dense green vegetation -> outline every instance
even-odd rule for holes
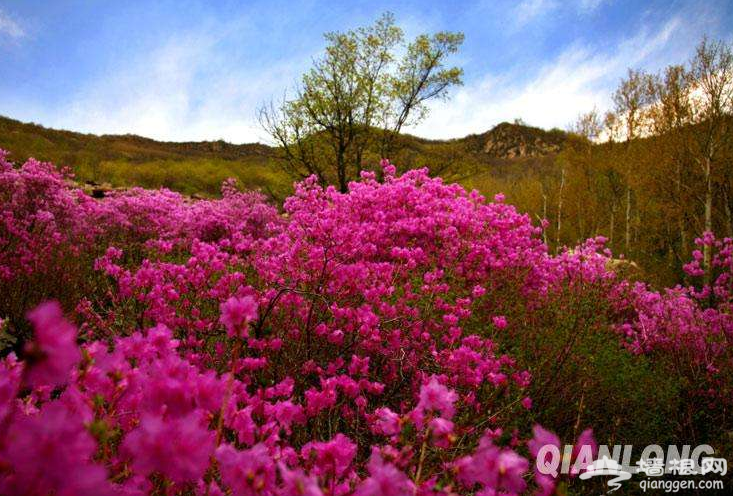
[[[80,183],[91,182],[112,187],[124,187],[141,186],[147,188],[164,187],[190,195],[217,196],[223,179],[234,177],[244,186],[251,189],[259,189],[275,199],[284,198],[291,189],[291,181],[274,164],[270,148],[259,144],[233,145],[224,142],[174,143],[161,142],[133,135],[117,136],[101,136],[49,129],[38,125],[23,123],[0,116],[0,148],[8,150],[15,161],[21,162],[30,157],[70,167]]]
[[[292,179],[278,167],[276,149],[258,144],[235,145],[223,142],[177,143],[161,142],[133,135],[117,136],[100,136],[50,129],[36,124],[24,123],[0,116],[0,148],[8,150],[13,160],[21,162],[30,157],[70,167],[81,184],[88,181],[113,187],[141,186],[148,188],[166,187],[189,195],[217,196],[223,179],[235,176],[246,188],[259,189],[278,202],[291,191]],[[560,147],[568,136],[560,130],[547,131],[524,125],[503,123],[487,133],[471,135],[457,140],[427,140],[403,134],[394,139],[394,160],[402,168],[429,167],[432,174],[459,181],[489,194],[512,191],[518,180],[534,170],[544,173],[552,167],[554,152],[547,152],[547,147]],[[378,150],[366,150],[365,163],[377,164],[379,160]],[[523,143],[529,143],[525,156],[509,157],[520,149]],[[494,144],[487,153],[487,143]]]

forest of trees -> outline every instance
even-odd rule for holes
[[[599,235],[605,236],[613,253],[635,262],[649,279],[666,284],[684,281],[682,268],[696,248],[704,252],[704,266],[710,265],[710,250],[695,245],[695,239],[710,230],[720,237],[733,236],[733,126],[731,118],[733,106],[733,58],[730,45],[720,41],[703,40],[697,47],[694,57],[685,65],[672,65],[655,75],[631,68],[612,95],[613,109],[602,116],[595,108],[580,116],[569,128],[568,143],[552,163],[534,170],[524,168],[521,175],[509,175],[503,178],[486,174],[468,182],[485,192],[504,191],[512,203],[537,218],[547,218],[546,240],[551,247],[572,246],[582,239]]]

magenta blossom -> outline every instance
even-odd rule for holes
[[[493,445],[492,439],[488,436],[483,436],[478,449],[474,454],[458,460],[457,465],[459,478],[466,487],[470,488],[477,484],[481,485],[484,490],[504,491],[512,493],[522,493],[526,488],[526,482],[523,476],[529,471],[529,461],[509,449],[503,449]]]
[[[445,419],[450,420],[455,413],[454,403],[457,401],[458,397],[456,393],[439,383],[437,377],[433,376],[427,384],[421,386],[419,398],[419,402],[416,409],[421,412],[437,411]]]
[[[270,494],[274,488],[276,476],[274,462],[267,449],[263,444],[258,444],[248,450],[238,451],[230,445],[225,444],[216,449],[216,458],[219,463],[224,484],[231,489],[233,493],[244,496],[262,494]]]
[[[48,302],[40,305],[28,314],[28,318],[34,326],[35,334],[35,341],[29,344],[26,349],[30,362],[27,378],[28,384],[33,387],[45,385],[57,386],[66,383],[72,370],[80,360],[81,355],[76,343],[77,331],[69,322],[64,319],[60,305],[56,302]]]
[[[415,487],[411,480],[401,471],[392,464],[384,462],[377,448],[373,448],[371,456],[369,460],[368,467],[370,476],[356,489],[354,496],[410,496],[415,494]]]
[[[127,435],[123,443],[123,450],[131,455],[133,468],[143,474],[149,474],[153,472],[160,472],[176,482],[194,481],[202,476],[209,463],[209,458],[214,449],[214,432],[206,429],[201,420],[200,412],[193,412],[185,416],[177,418],[165,418],[155,415],[143,415],[139,426]]]
[[[401,430],[399,415],[395,413],[387,407],[376,409],[375,414],[376,420],[374,424],[375,431],[388,436],[398,435]]]
[[[311,442],[302,447],[301,453],[304,458],[313,460],[315,473],[324,475],[332,474],[339,478],[344,475],[350,467],[353,460],[356,454],[357,446],[347,437],[340,433],[331,440],[326,442]]]
[[[229,336],[234,337],[236,336],[240,337],[248,335],[247,328],[247,324],[257,318],[257,302],[250,296],[232,297],[222,303],[220,308],[221,314],[220,321],[225,327]]]
[[[82,418],[58,400],[45,405],[38,414],[31,416],[19,416],[11,426],[5,440],[5,445],[0,454],[0,458],[12,471],[7,478],[0,478],[0,493],[9,494],[105,495],[114,493],[106,478],[106,472],[103,467],[92,462],[96,449],[96,442],[82,424]]]

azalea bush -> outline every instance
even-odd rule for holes
[[[70,171],[31,159],[20,167],[14,167],[4,151],[0,150],[0,293],[0,316],[9,320],[14,336],[22,341],[31,333],[24,315],[28,309],[50,298],[61,301],[66,309],[72,309],[82,298],[96,299],[105,298],[104,285],[105,280],[95,268],[95,260],[104,254],[109,247],[124,246],[124,255],[129,264],[140,264],[152,250],[190,244],[192,239],[212,240],[236,232],[257,232],[269,222],[278,223],[277,211],[265,203],[262,194],[238,192],[230,181],[222,186],[223,199],[193,202],[179,194],[167,190],[151,191],[135,188],[111,193],[102,201],[97,201],[73,185]]]
[[[689,439],[716,438],[719,445],[727,441],[729,453],[733,447],[721,426],[729,428],[733,405],[733,298],[733,242],[731,238],[718,239],[711,233],[706,233],[695,243],[701,248],[707,244],[713,253],[711,260],[712,282],[705,283],[702,251],[693,251],[693,260],[684,267],[692,283],[688,286],[678,286],[659,292],[651,290],[645,283],[622,283],[615,288],[614,305],[626,318],[616,328],[623,338],[624,343],[632,353],[649,356],[678,383],[680,392],[688,399],[677,412],[679,434]]]
[[[655,393],[661,406],[673,404],[678,387],[656,355],[668,339],[681,345],[685,333],[728,334],[729,322],[723,303],[705,307],[693,290],[674,290],[684,304],[669,303],[660,311],[651,302],[673,297],[621,280],[609,267],[609,256],[600,237],[553,257],[541,240],[541,229],[498,196],[491,201],[415,169],[398,177],[392,164],[383,163],[383,174],[365,173],[344,194],[310,179],[296,185],[280,213],[256,193],[240,192],[232,181],[224,183],[221,199],[194,201],[172,192],[134,189],[96,201],[75,188],[68,176],[34,160],[15,168],[2,154],[2,222],[0,226],[0,279],[5,333],[17,340],[2,362],[0,377],[0,494],[306,494],[310,495],[447,494],[549,494],[570,485],[599,442],[657,442],[652,436],[669,428],[667,410],[650,408]],[[535,460],[542,445],[561,443],[577,445],[572,457],[579,468],[561,480],[537,472]],[[713,368],[705,367],[705,381],[725,380],[726,342],[718,338]],[[609,403],[631,410],[605,425]],[[689,312],[707,316],[691,323],[684,319]],[[636,392],[623,385],[632,379]],[[693,355],[689,363],[706,363]]]

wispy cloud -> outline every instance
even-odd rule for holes
[[[231,48],[221,46],[231,42],[230,35],[255,28],[248,17],[214,25],[206,25],[196,31],[170,37],[153,50],[124,60],[104,73],[79,86],[77,93],[69,98],[63,107],[42,118],[47,126],[100,134],[116,134],[133,133],[161,140],[175,141],[224,140],[235,143],[270,141],[257,119],[257,109],[272,100],[277,101],[290,91],[323,47],[318,35],[316,45],[309,48],[294,43],[289,51],[269,58],[263,63],[232,58]],[[404,19],[400,24],[410,36],[430,28],[429,21],[416,16]]]
[[[14,20],[0,8],[0,38],[6,37],[14,41],[16,41],[26,36],[25,30]]]
[[[610,3],[610,0],[579,0],[578,5],[581,11],[592,12],[596,10],[605,3]]]
[[[50,42],[34,35],[54,30],[34,30],[33,42],[17,61],[13,74],[26,74],[31,70],[26,62],[34,46],[47,63],[34,62],[42,77],[23,85],[12,79],[0,80],[0,113],[47,126],[101,134],[134,133],[161,140],[190,141],[222,139],[237,143],[268,140],[256,119],[256,109],[262,104],[280,97],[297,82],[323,48],[321,37],[299,28],[300,14],[262,25],[262,13],[255,9],[227,19],[213,15],[179,29],[164,30],[149,39],[127,45],[110,38],[86,67],[67,64],[67,54],[86,53],[76,50],[47,50],[40,44]],[[506,33],[516,16],[516,5],[494,11],[496,36],[482,36],[488,28],[473,15],[451,27],[440,13],[425,17],[407,12],[397,18],[410,37],[420,32],[466,27],[467,41],[463,51],[452,61],[466,70],[466,85],[454,90],[448,102],[433,102],[428,119],[406,131],[429,138],[452,138],[485,131],[502,121],[518,118],[542,127],[564,127],[583,111],[609,108],[611,93],[630,66],[656,71],[668,64],[685,62],[703,33],[731,37],[716,5],[691,4],[668,15],[649,9],[637,12],[637,20],[601,35],[589,29],[558,36],[569,16],[567,10],[612,8],[607,0],[578,0],[554,6],[553,1],[528,0],[522,8],[526,19],[534,19],[525,29]],[[372,14],[349,15],[349,26],[366,24]],[[7,37],[6,16],[0,12],[0,44]],[[553,35],[527,41],[525,35],[541,31]],[[344,26],[345,21],[332,18],[330,26]],[[89,42],[77,46],[87,50]]]
[[[428,138],[443,138],[460,137],[470,133],[481,132],[500,122],[520,118],[531,124],[546,127],[565,127],[579,114],[596,106],[601,109],[608,108],[611,93],[628,67],[645,67],[656,71],[662,64],[684,62],[687,50],[695,45],[695,35],[684,31],[682,21],[676,16],[654,31],[645,28],[639,33],[601,51],[596,46],[576,44],[566,49],[556,58],[547,62],[528,78],[522,78],[523,67],[501,74],[490,74],[459,89],[451,100],[435,103],[427,120],[409,130],[414,133]],[[670,48],[670,41],[674,38],[678,41],[684,38],[683,49]]]
[[[223,139],[233,142],[267,141],[267,137],[256,122],[255,109],[270,98],[278,98],[287,87],[294,83],[310,62],[307,57],[297,56],[261,68],[237,67],[217,55],[217,36],[203,30],[199,35],[172,39],[144,57],[135,59],[83,87],[64,111],[56,114],[51,126],[98,133],[136,133],[158,139],[178,141]],[[627,67],[642,65],[646,60],[659,58],[672,38],[683,34],[681,21],[676,16],[654,31],[646,29],[601,51],[595,46],[576,43],[531,73],[528,78],[526,67],[516,67],[503,73],[485,75],[458,89],[449,101],[433,103],[428,119],[407,131],[429,138],[450,138],[483,131],[502,121],[518,118],[543,127],[564,127],[580,113],[596,106],[602,109],[608,104],[610,94]],[[683,61],[686,54],[673,54],[671,62]]]
[[[556,9],[560,5],[554,0],[524,0],[516,6],[514,15],[515,27],[522,27],[535,20]]]
[[[272,63],[266,67],[241,66],[225,57],[217,49],[217,44],[222,38],[218,35],[204,32],[171,39],[147,55],[134,58],[83,86],[64,111],[51,116],[51,126],[96,133],[115,134],[132,132],[157,139],[175,141],[190,141],[223,139],[235,143],[265,141],[266,137],[256,121],[256,109],[271,97],[280,96],[302,71],[309,59],[286,60]],[[272,92],[278,87],[277,96]]]

